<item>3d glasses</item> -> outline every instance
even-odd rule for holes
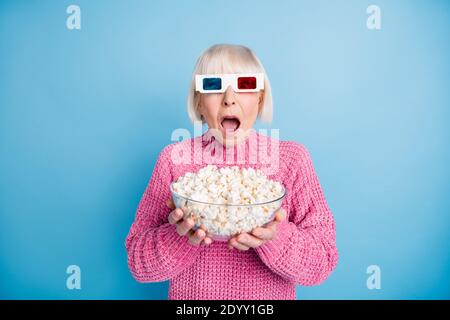
[[[221,93],[225,92],[229,85],[236,92],[257,92],[264,89],[264,73],[249,73],[247,74],[217,74],[195,75],[195,82],[196,86],[195,89],[201,93]]]

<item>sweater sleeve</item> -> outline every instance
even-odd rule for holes
[[[125,244],[128,257],[128,265],[132,275],[138,282],[155,282],[171,279],[193,263],[202,247],[189,244],[187,236],[179,236],[176,230],[176,226],[168,223],[168,216],[171,211],[165,203],[171,196],[169,187],[172,180],[170,152],[170,145],[162,150],[157,159],[153,173],[138,206],[135,219],[127,236]]]
[[[306,148],[299,144],[295,144],[292,151],[293,159],[291,167],[295,172],[288,202],[289,211],[286,219],[278,225],[276,237],[255,249],[262,260],[273,272],[297,284],[308,286],[319,284],[326,280],[337,264],[338,254],[335,242],[335,222],[327,203],[312,164],[311,158]]]

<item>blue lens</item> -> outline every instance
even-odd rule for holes
[[[204,78],[203,81],[203,90],[221,90],[222,86],[222,83],[221,78]]]

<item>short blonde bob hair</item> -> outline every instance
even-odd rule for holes
[[[239,73],[264,73],[265,78],[264,85],[263,96],[258,114],[258,118],[264,122],[272,122],[273,105],[272,96],[270,83],[264,68],[258,57],[254,54],[252,50],[245,46],[228,44],[216,44],[209,48],[201,54],[197,61],[192,77],[191,84],[187,100],[187,108],[188,114],[192,122],[197,121],[204,121],[198,111],[201,93],[195,91],[195,74],[216,74]]]

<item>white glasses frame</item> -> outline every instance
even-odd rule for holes
[[[225,92],[229,85],[236,92],[257,92],[264,89],[264,73],[239,73],[237,74],[211,74],[195,75],[195,90],[201,93],[221,93]],[[239,89],[237,86],[237,79],[241,77],[256,77],[256,89]],[[221,78],[221,90],[203,90],[203,78]]]

